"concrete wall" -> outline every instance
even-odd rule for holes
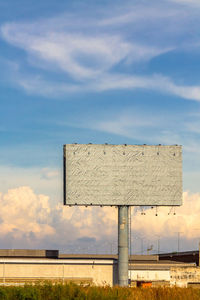
[[[139,270],[133,269],[135,270],[129,270],[129,277],[131,280],[135,280],[140,281],[138,280],[153,281],[170,281],[170,270]]]
[[[108,285],[113,286],[114,283],[116,283],[116,274],[117,270],[115,266],[112,261],[83,260],[63,260],[61,259],[57,260],[51,259],[53,260],[26,259],[28,260],[16,259],[8,259],[2,260],[1,258],[0,263],[0,280],[1,284],[10,283],[18,283],[31,282],[45,280],[58,281],[65,282],[74,281],[74,282],[87,284],[88,283],[92,283],[96,285]]]
[[[174,267],[174,268],[172,267],[170,271],[171,280],[171,285],[175,285],[181,287],[186,287],[191,283],[200,283],[200,268],[198,267]]]
[[[28,282],[33,282],[45,280],[49,280],[53,282],[59,281],[62,282],[68,282],[72,281],[77,283],[101,285],[108,285],[112,286],[117,284],[117,264],[115,260],[107,259],[62,259],[20,258],[0,258],[0,284],[16,284]],[[171,286],[177,285],[175,286],[185,287],[189,285],[200,283],[200,268],[191,266],[192,267],[178,267],[176,266],[169,269],[159,270],[148,269],[136,270],[138,269],[129,270],[129,278],[131,278],[132,282],[143,281],[151,281],[153,284],[157,282],[163,282],[163,284],[170,282]]]
[[[148,269],[138,270],[137,269],[129,270],[129,278],[130,278],[132,282],[143,282],[141,281],[148,282],[152,282],[152,286],[160,285],[161,281],[162,282],[164,286],[167,282],[170,286],[174,286],[183,287],[191,286],[195,287],[200,286],[200,268],[195,266],[179,266],[181,267],[178,266],[174,267],[170,267],[169,269],[149,270]]]

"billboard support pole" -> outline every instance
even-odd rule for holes
[[[118,206],[118,282],[119,286],[128,286],[128,245],[129,239],[128,234],[129,236],[129,231],[128,214],[129,206]]]

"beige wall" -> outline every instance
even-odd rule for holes
[[[86,283],[93,283],[96,285],[108,285],[113,286],[113,284],[116,279],[112,279],[116,276],[116,269],[113,264],[98,264],[94,263],[90,264],[85,264],[77,263],[69,264],[65,262],[63,263],[37,263],[39,262],[31,263],[22,263],[10,262],[0,262],[0,279],[1,283],[22,282],[42,280],[50,280],[54,281],[58,280],[62,282],[69,281],[81,282]]]
[[[200,268],[198,267],[173,267],[175,268],[171,268],[170,272],[171,280],[171,285],[175,285],[181,287],[187,287],[188,283],[195,283],[200,282]]]
[[[161,281],[159,280],[166,281],[170,281],[170,270],[138,270],[134,269],[136,270],[129,270],[129,278],[131,278],[131,280],[142,280],[157,281],[155,280]]]

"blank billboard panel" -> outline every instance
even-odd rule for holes
[[[182,204],[182,146],[161,146],[137,145],[79,144],[68,144],[64,146],[64,205],[112,205],[116,206],[121,205],[146,206],[178,206]]]

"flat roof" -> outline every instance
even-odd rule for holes
[[[107,260],[101,259],[102,260],[98,259],[99,260],[93,259],[59,259],[39,258],[15,258],[11,257],[13,258],[0,258],[0,264],[53,264],[60,265],[58,264],[65,265],[108,265],[112,265],[116,263],[116,261],[111,259],[110,260],[106,259]]]
[[[22,257],[29,258],[27,257],[34,258],[40,257],[43,258],[58,258],[59,254],[59,250],[47,250],[41,249],[43,250],[35,249],[0,249],[0,257]]]
[[[172,267],[194,267],[197,265],[194,263],[187,263],[174,261],[166,260],[167,261],[163,260],[162,261],[151,263],[142,262],[129,263],[129,270],[168,270]]]
[[[59,254],[59,258],[66,259],[70,258],[71,260],[72,258],[81,259],[91,258],[98,259],[113,259],[118,260],[118,255],[116,254]],[[159,256],[157,255],[133,255],[129,256],[129,261],[155,261],[155,262],[159,260]]]
[[[159,254],[160,259],[161,258],[167,256],[172,256],[170,257],[177,256],[182,256],[195,255],[199,255],[199,250],[195,250],[193,251],[188,251],[176,252],[172,252]]]

